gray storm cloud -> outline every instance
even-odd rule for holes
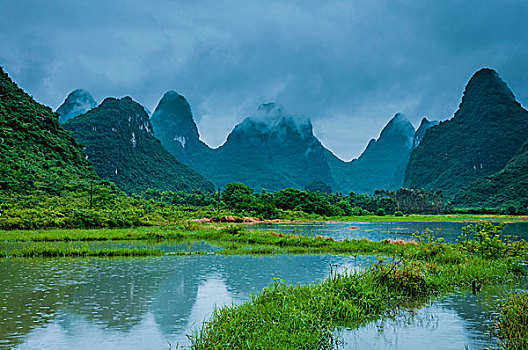
[[[235,124],[250,116],[261,103],[272,101],[282,104],[293,114],[305,115],[312,120],[315,133],[324,144],[345,160],[357,157],[370,139],[378,136],[382,128],[395,113],[402,112],[416,125],[423,116],[433,119],[448,119],[457,108],[464,86],[474,72],[484,66],[496,69],[513,90],[521,103],[528,103],[528,79],[526,74],[528,27],[528,2],[517,0],[493,1],[384,1],[377,0],[343,1],[251,1],[247,0],[219,1],[22,1],[0,0],[0,12],[6,14],[0,24],[0,63],[18,83],[38,100],[54,108],[60,105],[69,92],[77,88],[87,89],[99,101],[108,96],[131,96],[152,111],[165,91],[173,89],[186,96],[192,106],[203,140],[212,146],[221,144]]]

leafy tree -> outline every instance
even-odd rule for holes
[[[253,189],[248,186],[241,183],[231,183],[227,184],[224,190],[221,195],[222,200],[227,207],[234,210],[248,210],[252,208],[256,203],[256,198]]]

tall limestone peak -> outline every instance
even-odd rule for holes
[[[177,159],[187,165],[201,172],[202,168],[201,164],[208,162],[208,157],[211,150],[206,144],[199,139],[199,134],[197,126],[194,120],[191,108],[187,100],[181,95],[176,92],[171,90],[166,92],[158,104],[151,118],[152,127],[156,136],[167,150]]]
[[[495,101],[503,103],[503,102],[508,101],[515,102],[516,100],[514,95],[507,85],[493,69],[483,68],[476,72],[469,81],[465,89],[460,106],[461,110],[467,103],[469,108],[472,108],[474,103],[482,103],[489,99],[489,102]]]
[[[185,97],[172,90],[166,92],[158,104],[151,119],[156,134],[170,133],[171,136],[185,146],[186,140],[193,139],[197,140],[199,137],[198,130],[189,104]]]
[[[349,163],[348,176],[339,176],[348,190],[364,193],[372,193],[377,189],[381,189],[394,190],[400,187],[403,182],[403,174],[411,151],[415,129],[408,119],[402,113],[397,113],[386,125],[382,130],[378,139],[371,139],[366,148],[358,159],[353,160]],[[339,169],[333,169],[334,173],[340,172]]]
[[[86,146],[85,152],[100,177],[110,180],[127,193],[139,193],[150,188],[176,191],[180,190],[189,191],[196,189],[212,191],[213,187],[211,183],[188,167],[176,160],[168,151],[164,149],[159,140],[155,138],[149,118],[144,108],[129,97],[119,98],[106,98],[99,106],[80,116],[66,122],[64,126],[69,129],[79,142]]]
[[[70,93],[62,104],[56,111],[60,116],[59,120],[62,124],[68,120],[77,116],[85,113],[91,109],[97,106],[97,103],[89,92],[85,90],[81,89],[76,89]]]
[[[422,118],[422,119],[420,124],[414,135],[413,140],[413,148],[417,147],[423,138],[425,134],[428,129],[439,124],[439,121],[433,120],[434,121],[429,121],[426,117]]]
[[[89,118],[90,126],[93,131],[119,133],[123,135],[131,135],[131,141],[134,147],[143,139],[152,137],[154,136],[150,122],[146,111],[143,106],[136,102],[131,97],[127,96],[120,99],[111,97],[107,98],[97,107],[100,113],[94,114]]]
[[[378,139],[371,145],[369,142],[369,146],[360,157],[368,156],[369,152],[373,152],[377,147],[385,147],[392,145],[405,148],[406,149],[412,147],[412,140],[415,133],[415,129],[408,119],[402,113],[396,113],[394,117],[390,120],[382,130]],[[381,146],[375,146],[377,145],[383,145]]]
[[[382,130],[378,139],[371,139],[363,152],[357,160],[354,162],[369,161],[379,162],[380,158],[393,157],[395,152],[403,151],[403,153],[409,152],[412,146],[412,141],[414,136],[415,130],[413,126],[407,118],[402,113],[397,113],[385,126]]]
[[[308,185],[316,181],[321,181],[335,188],[335,184],[325,157],[325,150],[318,139],[313,135],[312,124],[307,118],[290,114],[283,106],[273,103],[267,103],[259,106],[254,114],[244,120],[234,128],[223,145],[216,150],[217,158],[222,160],[226,171],[210,174],[212,180],[216,183],[222,185],[228,182],[243,182],[255,188],[265,188],[269,190],[278,190],[288,187],[303,189]]]
[[[483,69],[475,73],[466,86],[460,107],[451,119],[443,122],[427,131],[420,143],[413,151],[405,175],[404,186],[414,188],[442,189],[446,198],[451,199],[462,188],[477,179],[491,175],[501,170],[528,138],[528,112],[522,108],[504,81],[492,69]]]
[[[266,103],[259,106],[255,114],[244,119],[240,124],[236,125],[233,131],[229,136],[234,137],[239,134],[245,135],[244,137],[251,135],[266,135],[269,137],[280,137],[295,136],[305,140],[309,139],[314,137],[312,125],[310,120],[303,116],[292,115],[288,113],[282,105],[274,103]]]

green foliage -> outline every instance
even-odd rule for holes
[[[250,209],[256,202],[256,198],[253,194],[254,190],[248,186],[240,183],[231,183],[227,184],[222,194],[222,199],[224,203],[228,208],[233,209],[238,211]]]
[[[364,194],[357,195],[352,192],[347,196],[340,193],[327,193],[302,191],[297,189],[286,189],[275,192],[268,192],[264,190],[258,193],[248,186],[240,183],[227,184],[221,193],[221,208],[227,208],[238,215],[258,217],[264,219],[315,219],[304,214],[312,214],[322,216],[364,216],[381,209],[386,214],[393,214],[396,208],[396,201],[390,197],[377,195],[371,196]],[[208,207],[215,211],[217,207],[217,194],[199,191],[191,193],[164,191],[150,189],[140,194],[143,198],[157,201],[173,205],[187,205]],[[296,216],[291,216],[292,212],[297,212]]]
[[[0,229],[25,229],[58,228],[93,228],[116,227],[134,227],[154,224],[159,225],[165,222],[178,220],[183,213],[176,207],[171,207],[162,203],[130,198],[119,191],[112,185],[94,185],[92,207],[90,207],[90,191],[81,192],[76,196],[70,196],[63,198],[52,197],[46,198],[28,197],[28,201],[14,203],[8,202],[3,204],[0,210]]]
[[[0,67],[0,202],[15,202],[29,200],[52,196],[63,197],[67,196],[74,192],[86,190],[89,186],[90,181],[97,178],[80,147],[69,133],[60,126],[58,120],[58,115],[52,112],[50,108],[40,105],[14,83],[10,79],[6,73]]]
[[[456,241],[460,243],[462,248],[469,253],[485,256],[490,258],[495,257],[517,256],[524,246],[524,242],[515,242],[511,240],[511,236],[502,236],[501,232],[505,226],[504,224],[495,225],[489,222],[480,222],[482,223],[470,224],[462,228],[462,234]]]
[[[500,307],[497,319],[497,335],[500,341],[499,345],[501,349],[514,350],[528,349],[528,294],[524,293],[519,293],[511,294],[504,303]]]

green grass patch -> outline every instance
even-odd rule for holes
[[[510,295],[506,301],[501,306],[499,310],[497,324],[497,335],[500,341],[499,345],[501,349],[528,349],[528,294],[525,292]]]
[[[132,256],[160,256],[166,253],[158,249],[138,248],[134,248],[130,249],[122,248],[94,249],[87,247],[77,247],[65,245],[59,245],[47,243],[34,243],[26,247],[21,247],[9,250],[4,250],[0,251],[0,257],[90,257],[94,256],[105,257],[112,257],[119,256],[123,257]]]
[[[523,255],[528,251],[526,242],[503,241],[498,233],[471,235],[470,240],[459,245],[420,241],[421,237],[417,237],[417,242],[406,243],[402,241],[372,241],[365,239],[348,239],[337,241],[329,237],[320,236],[314,237],[277,233],[269,231],[246,231],[242,225],[220,224],[211,225],[192,222],[183,223],[159,227],[143,227],[131,229],[90,229],[15,231],[0,231],[0,242],[37,242],[112,241],[143,241],[147,243],[168,242],[199,242],[204,241],[222,248],[218,253],[225,254],[253,255],[270,254],[356,254],[396,256],[416,259],[434,255],[442,262],[460,262],[464,254],[478,252],[489,255],[502,256]],[[476,225],[473,229],[482,231],[494,229],[488,223]]]

